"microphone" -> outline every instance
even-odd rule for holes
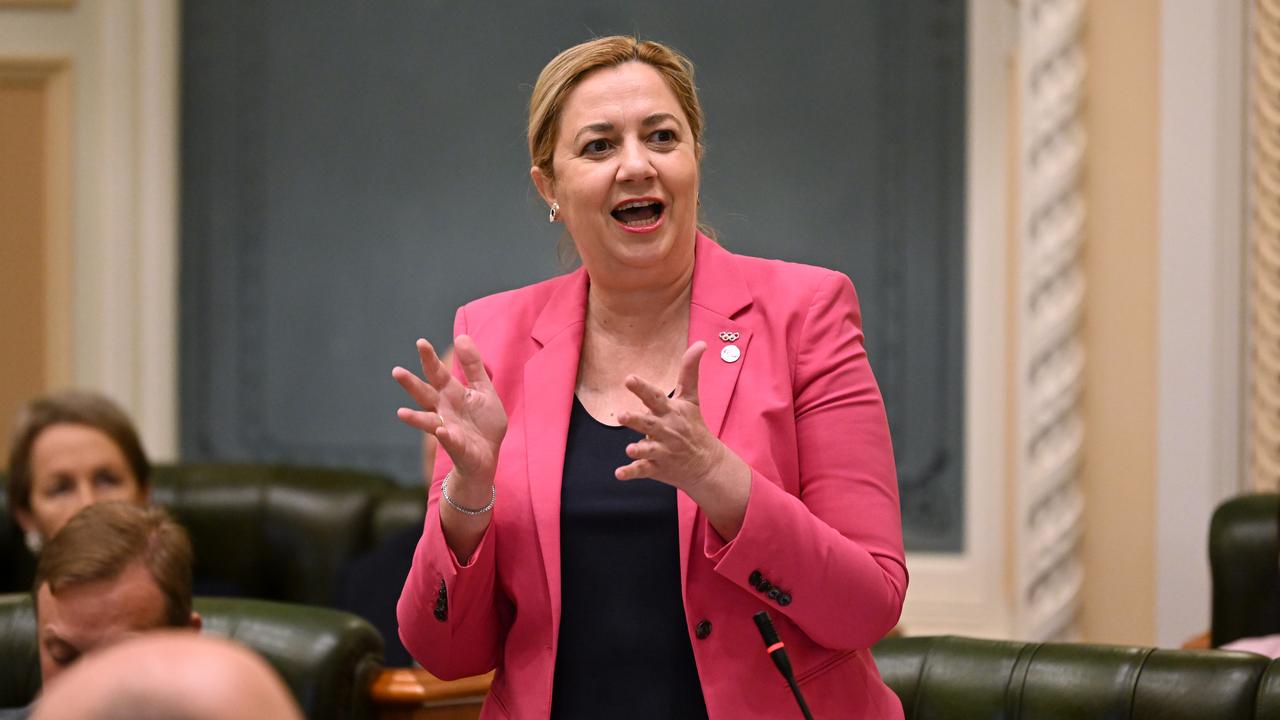
[[[814,720],[804,698],[796,682],[784,644],[780,639],[777,632],[767,611],[761,611],[753,615],[753,619],[759,630],[766,646],[766,650],[773,662],[788,684],[806,720]]]

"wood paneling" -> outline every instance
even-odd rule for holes
[[[64,278],[68,271],[69,190],[66,182],[68,86],[66,62],[54,60],[0,60],[0,309],[0,341],[7,350],[0,354],[0,421],[6,425],[24,401],[54,384],[65,381],[66,317],[69,304]],[[7,432],[0,439],[0,452],[7,453]]]

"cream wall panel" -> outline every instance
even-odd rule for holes
[[[178,10],[176,0],[96,0],[64,8],[20,9],[0,8],[0,57],[44,56],[65,57],[70,62],[72,143],[70,159],[73,199],[69,214],[70,257],[60,270],[72,297],[71,343],[56,361],[70,363],[69,382],[103,391],[121,402],[137,421],[149,451],[159,459],[176,457],[176,214],[175,210]]]
[[[1090,430],[1084,453],[1083,486],[1088,507],[1083,544],[1085,573],[1081,633],[1089,641],[1146,644],[1154,642],[1155,572],[1157,303],[1158,297],[1159,0],[1136,0],[1132,2],[1090,2],[1085,44],[1091,72],[1087,83],[1089,168],[1085,189],[1090,210],[1089,247],[1084,259],[1089,284],[1084,332],[1090,360],[1085,376],[1084,410]]]
[[[1224,498],[1240,491],[1243,484],[1241,441],[1242,381],[1242,182],[1245,1],[1234,0],[1206,3],[1189,0],[1166,0],[1161,9],[1159,192],[1159,342],[1156,519],[1156,640],[1161,646],[1175,645],[1208,627],[1210,590],[1207,557],[1208,524],[1213,508]]]
[[[1003,399],[1010,371],[1008,295],[1010,282],[1006,219],[1009,208],[1010,167],[1008,161],[1013,121],[1013,54],[1017,36],[1017,14],[1014,6],[982,0],[969,0],[969,69],[966,236],[966,324],[965,497],[965,551],[958,555],[912,553],[908,559],[911,582],[901,622],[904,629],[912,635],[950,633],[1006,638],[1015,632],[1006,576],[1006,467],[1009,415]]]

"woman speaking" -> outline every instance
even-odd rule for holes
[[[900,701],[881,681],[868,648],[895,626],[907,587],[894,462],[883,403],[865,355],[858,304],[849,279],[828,269],[734,255],[697,230],[702,117],[689,61],[662,44],[608,36],[567,49],[543,68],[532,93],[528,131],[533,183],[581,257],[581,269],[541,283],[474,301],[459,309],[455,322],[456,376],[424,339],[417,342],[424,378],[398,367],[391,373],[420,409],[399,409],[400,420],[436,437],[444,450],[430,488],[425,528],[398,606],[401,637],[409,650],[430,672],[447,679],[497,670],[483,718],[798,718],[792,693],[773,667],[752,618],[763,609],[771,613],[814,717],[901,718]]]

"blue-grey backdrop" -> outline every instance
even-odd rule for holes
[[[734,251],[827,265],[852,276],[863,304],[868,351],[886,397],[897,454],[908,548],[953,552],[962,548],[965,17],[963,0],[830,0],[785,4],[767,0],[500,2],[496,0],[409,0],[360,3],[337,0],[238,0],[184,3],[182,40],[181,438],[185,459],[254,460],[371,467],[416,484],[419,438],[393,418],[402,395],[388,374],[395,363],[412,367],[416,336],[447,344],[455,307],[472,298],[560,273],[553,250],[558,237],[530,183],[523,130],[529,90],[541,66],[559,50],[596,35],[631,32],[672,44],[693,58],[708,121],[702,195],[705,218]]]

